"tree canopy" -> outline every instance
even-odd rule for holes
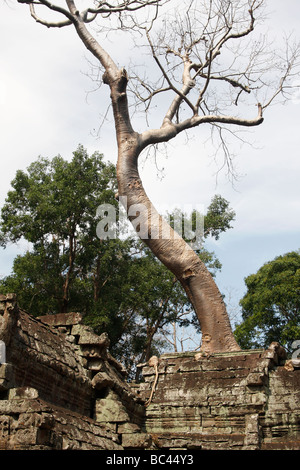
[[[46,304],[42,307],[38,305],[38,298],[43,303],[43,295],[37,296],[36,286],[45,296],[52,299],[51,304],[53,309],[63,312],[68,310],[71,283],[79,268],[75,261],[81,257],[80,269],[85,272],[92,271],[96,258],[95,251],[100,245],[95,240],[96,207],[105,202],[116,205],[115,197],[116,187],[115,170],[114,165],[104,163],[102,155],[96,152],[90,157],[81,145],[74,153],[72,161],[68,162],[59,155],[51,160],[40,158],[29,166],[26,172],[19,170],[11,184],[12,189],[8,194],[1,212],[1,229],[0,242],[3,247],[9,242],[17,242],[24,239],[33,245],[33,252],[28,253],[26,257],[17,258],[15,262],[15,270],[21,274],[24,269],[29,272],[28,287],[34,285],[34,296],[37,309],[45,310]],[[49,304],[46,311],[52,310]]]
[[[12,274],[1,280],[0,289],[1,293],[16,292],[21,308],[36,316],[79,310],[84,316],[84,321],[99,333],[108,332],[113,353],[129,368],[135,362],[148,359],[158,348],[165,347],[169,336],[170,325],[184,326],[197,325],[192,308],[179,282],[140,240],[125,230],[122,217],[116,217],[116,223],[119,227],[118,236],[98,239],[97,226],[103,213],[96,210],[103,205],[105,209],[109,203],[119,216],[119,207],[115,195],[117,185],[115,167],[109,162],[105,162],[102,154],[96,152],[90,156],[83,146],[79,145],[69,162],[58,155],[51,160],[40,157],[29,166],[26,171],[17,171],[1,211],[0,228],[0,238],[2,246],[22,240],[29,242],[30,248],[22,255],[18,255],[14,261]],[[212,199],[204,216],[203,238],[196,251],[213,275],[222,267],[213,253],[208,252],[202,243],[209,236],[217,238],[220,233],[230,228],[235,215],[225,199],[216,194]],[[174,224],[175,214],[165,214],[171,217],[171,224]],[[197,215],[193,211],[189,217],[193,221]]]
[[[292,343],[300,338],[300,251],[294,251],[277,257],[273,260],[263,265],[256,273],[249,276],[245,279],[247,290],[245,295],[240,302],[242,309],[243,322],[236,327],[235,334],[240,345],[244,348],[268,347],[272,341],[276,341],[280,343],[290,351],[292,350]]]

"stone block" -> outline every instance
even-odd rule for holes
[[[0,364],[0,392],[3,391],[7,390],[15,385],[14,380],[14,371],[12,365],[8,363],[3,363],[5,364]]]
[[[19,388],[14,388],[9,390],[9,394],[8,396],[9,400],[20,399],[33,399],[38,398],[39,394],[37,389],[30,387],[17,387]]]
[[[96,400],[95,409],[95,420],[98,422],[119,423],[122,422],[131,422],[127,411],[125,407],[116,393],[110,390],[108,394],[105,398],[100,398]]]
[[[141,431],[140,427],[136,424],[129,422],[125,422],[127,423],[122,423],[118,425],[117,430],[118,434],[127,434],[140,433]]]
[[[100,390],[107,387],[111,387],[114,383],[113,379],[105,372],[98,372],[94,377],[92,380],[92,384],[95,389]]]
[[[126,451],[126,449],[145,449],[150,448],[152,443],[152,439],[151,435],[144,433],[137,433],[131,434],[133,433],[125,434],[122,434],[122,445]]]
[[[262,386],[264,383],[264,379],[265,377],[264,373],[258,372],[254,372],[249,374],[246,380],[247,385],[250,386]]]
[[[52,315],[46,315],[38,317],[38,319],[47,324],[55,327],[66,326],[75,325],[81,323],[83,318],[82,314],[77,312],[71,312],[67,313],[61,313]]]

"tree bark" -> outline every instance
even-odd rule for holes
[[[63,313],[67,313],[68,312],[69,300],[69,294],[71,279],[72,273],[73,275],[74,264],[76,249],[76,242],[75,238],[74,231],[69,235],[69,262],[68,271],[67,271],[65,280],[63,286],[63,295],[61,312]]]
[[[203,263],[182,238],[178,237],[171,228],[157,212],[148,197],[142,185],[137,166],[138,152],[138,144],[135,134],[122,137],[123,142],[119,150],[117,171],[119,190],[119,196],[126,196],[127,210],[130,219],[134,219],[135,214],[130,212],[136,203],[141,211],[138,216],[141,233],[145,242],[157,257],[177,278],[181,283],[193,305],[201,327],[202,335],[202,349],[206,352],[219,352],[236,350],[240,349],[234,338],[223,299],[211,275]],[[151,238],[151,233],[153,229],[161,234],[170,232],[170,238]],[[157,220],[156,225],[150,219]],[[148,239],[144,237],[148,234]]]
[[[209,272],[197,255],[189,246],[169,225],[157,212],[144,190],[138,169],[138,158],[143,148],[143,142],[140,135],[133,130],[129,119],[126,92],[127,78],[124,71],[120,71],[120,78],[118,82],[110,83],[113,108],[116,126],[118,149],[117,175],[119,196],[123,202],[129,218],[133,222],[138,221],[138,233],[156,256],[176,277],[182,285],[192,303],[199,321],[202,333],[202,350],[207,353],[231,351],[240,349],[234,338],[226,309],[222,296]]]

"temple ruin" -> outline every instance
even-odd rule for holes
[[[138,384],[128,382],[124,368],[109,354],[109,341],[107,335],[97,336],[90,327],[86,326],[80,313],[49,315],[36,318],[19,308],[15,294],[0,295],[0,340],[5,349],[0,366],[0,450],[159,450],[163,449],[236,450],[300,450],[300,360],[287,359],[284,348],[273,342],[267,350],[248,350],[208,355],[193,352],[164,354],[159,358],[140,365],[143,381]]]

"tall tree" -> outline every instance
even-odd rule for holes
[[[131,370],[137,362],[148,360],[159,345],[161,333],[168,331],[170,323],[187,326],[194,323],[194,317],[190,314],[191,307],[179,282],[138,238],[127,236],[122,224],[123,218],[117,214],[119,208],[114,196],[116,185],[115,167],[109,163],[104,163],[102,155],[96,153],[89,157],[84,147],[79,146],[70,162],[60,156],[49,159],[40,158],[29,166],[27,170],[17,172],[1,212],[0,227],[0,240],[2,245],[24,239],[32,246],[25,254],[17,256],[14,261],[12,274],[0,281],[0,293],[16,292],[20,306],[34,315],[57,313],[64,311],[79,311],[84,314],[84,321],[100,333],[104,331],[109,334],[112,352]],[[202,218],[201,233],[204,240],[209,235],[218,238],[219,234],[228,229],[235,216],[227,201],[216,195]],[[106,222],[105,213],[108,209],[113,211],[116,228],[123,238],[109,238],[115,233],[104,232],[102,240],[98,238],[98,223]],[[215,256],[198,243],[196,252],[213,275],[221,266]],[[175,214],[167,214],[173,226],[177,219],[182,225],[188,216],[177,210]],[[193,211],[189,216],[191,229],[187,234],[190,238],[197,227],[195,223],[201,216]]]
[[[278,257],[262,266],[256,273],[249,276],[245,279],[247,290],[245,295],[240,302],[242,309],[242,313],[243,321],[236,327],[235,332],[236,337],[240,345],[245,348],[258,347],[268,347],[272,341],[276,341],[280,343],[290,351],[293,342],[300,339],[300,251],[294,251]]]
[[[32,314],[36,308],[51,313],[51,310],[64,312],[68,311],[71,287],[80,269],[94,274],[95,296],[97,291],[97,265],[101,256],[100,242],[95,235],[98,218],[96,214],[97,207],[105,202],[117,206],[115,199],[116,185],[115,167],[110,163],[104,163],[102,155],[96,152],[90,157],[80,144],[69,163],[59,155],[51,160],[40,158],[29,166],[26,172],[21,170],[17,172],[1,212],[0,243],[5,247],[9,241],[15,243],[24,238],[34,248],[24,256],[17,257],[14,264],[15,280],[18,284],[23,278],[24,289],[17,288],[21,301],[26,297],[26,306],[31,306]],[[49,300],[48,309],[45,308]]]
[[[250,127],[260,125],[263,121],[263,111],[278,95],[287,92],[290,77],[294,78],[294,67],[299,55],[299,46],[288,45],[283,61],[279,61],[278,54],[268,55],[265,42],[250,39],[265,2],[261,0],[183,0],[179,2],[159,0],[114,0],[108,3],[100,0],[91,1],[90,6],[80,11],[76,0],[55,3],[47,0],[17,0],[23,4],[28,4],[33,18],[39,23],[48,27],[62,27],[73,26],[78,36],[103,69],[103,82],[109,86],[117,138],[118,152],[117,174],[119,195],[125,206],[130,220],[135,221],[137,206],[139,210],[139,233],[153,253],[179,280],[187,294],[198,317],[204,339],[203,350],[209,352],[235,350],[239,348],[233,335],[223,299],[211,275],[199,258],[156,211],[143,188],[138,169],[138,160],[141,152],[153,145],[168,141],[183,132],[204,124],[210,124],[220,131],[221,142],[223,125]],[[106,32],[116,28],[123,33],[138,34],[138,44],[144,39],[155,65],[144,75],[138,74],[138,65],[130,78],[125,68],[120,68],[105,47]],[[134,127],[129,110],[129,105],[134,103],[133,95],[147,110],[157,98],[163,109],[161,122],[153,128],[138,132]],[[253,95],[257,105],[258,115],[249,117],[243,99]],[[279,75],[277,88],[273,87],[272,64]],[[97,37],[89,26],[92,22],[100,29]],[[47,16],[47,11],[59,15],[57,20]]]

